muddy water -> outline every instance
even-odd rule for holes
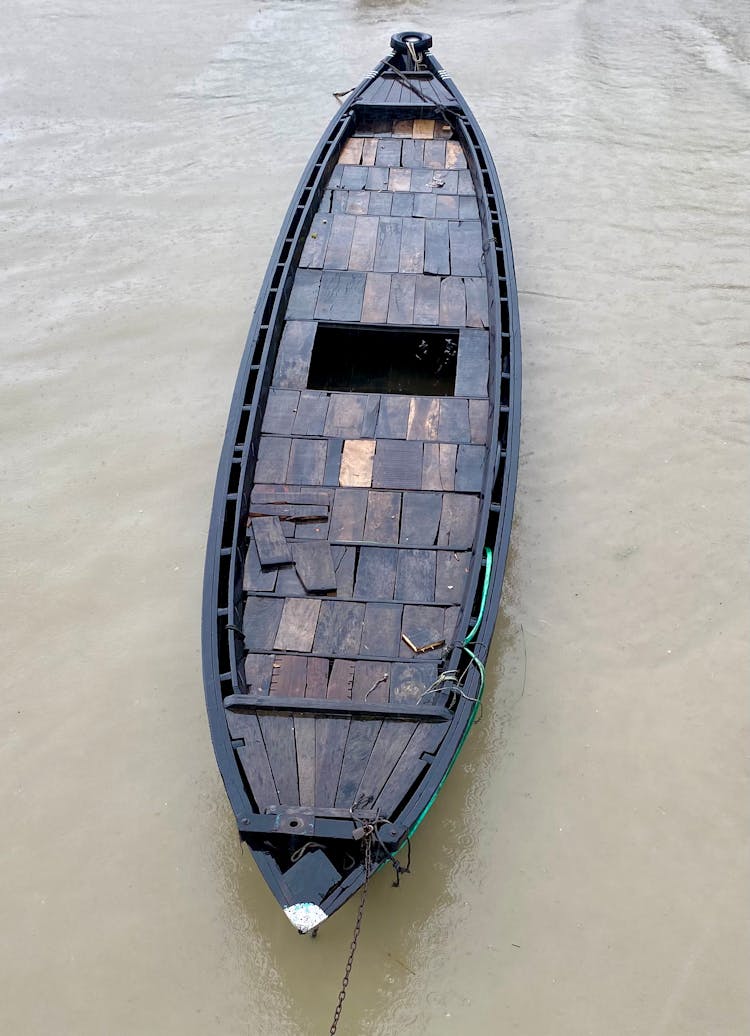
[[[251,311],[276,231],[301,168],[333,106],[332,91],[348,88],[384,53],[391,30],[417,25],[433,32],[437,52],[474,104],[499,165],[513,230],[524,333],[523,447],[511,561],[482,720],[414,845],[413,875],[395,892],[385,872],[374,882],[341,1033],[707,1036],[746,1033],[748,834],[744,756],[748,675],[747,512],[747,113],[750,88],[742,0],[448,3],[163,1],[7,0],[0,12],[3,351],[3,560],[0,926],[0,1030],[26,1034],[313,1034],[327,1031],[354,917],[351,905],[325,925],[317,942],[296,936],[238,845],[205,724],[199,664],[201,571],[213,478],[233,381]]]

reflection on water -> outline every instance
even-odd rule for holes
[[[263,2],[254,6],[73,4],[64,8],[13,1],[1,14],[3,155],[0,166],[5,251],[0,283],[7,318],[4,384],[5,585],[2,801],[7,830],[2,859],[2,1031],[37,1034],[176,1033],[310,1034],[327,1031],[352,931],[354,903],[329,920],[315,941],[296,936],[238,842],[209,741],[200,680],[199,621],[202,562],[214,473],[237,364],[264,267],[296,180],[336,101],[385,53],[391,31],[423,27],[478,114],[500,169],[514,238],[524,334],[523,450],[511,561],[491,656],[485,711],[414,844],[412,874],[396,891],[384,870],[373,883],[341,1033],[657,1033],[661,1036],[745,1032],[749,1017],[738,973],[746,944],[735,903],[748,884],[736,848],[746,832],[739,761],[747,602],[740,571],[745,527],[747,266],[746,139],[748,44],[738,2],[472,2]]]

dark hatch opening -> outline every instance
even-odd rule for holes
[[[414,395],[449,396],[454,394],[458,337],[458,331],[405,329],[400,327],[356,327],[319,324],[314,341],[307,387],[315,390],[389,393]]]

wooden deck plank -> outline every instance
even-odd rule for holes
[[[263,418],[262,431],[267,434],[276,433],[274,434],[288,435],[297,410],[300,396],[299,390],[286,390],[271,388],[269,392]]]
[[[436,564],[436,551],[407,548],[398,549],[395,594],[397,599],[415,602],[430,603],[434,601]],[[415,643],[421,643],[412,637]],[[411,637],[409,630],[404,630]]]
[[[361,807],[372,804],[377,799],[414,732],[413,724],[406,723],[390,723],[384,721],[355,794],[355,801]]]
[[[412,135],[417,139],[433,139],[435,132],[435,119],[414,119]]]
[[[284,601],[281,619],[274,643],[274,651],[290,651],[309,652],[312,647],[320,612],[321,601],[317,599],[303,598],[288,598]]]
[[[457,277],[444,277],[441,282],[440,303],[440,324],[445,326],[464,327],[466,313],[464,281]],[[456,388],[456,394],[463,394]]]
[[[370,216],[374,216],[383,215],[387,216],[391,215],[392,209],[392,204],[394,196],[387,190],[369,189],[369,199],[368,212]]]
[[[400,167],[389,168],[388,185],[388,190],[393,193],[398,192],[409,192],[411,185],[411,169]]]
[[[273,483],[269,484],[255,482],[251,494],[251,500],[254,504],[271,503],[269,504],[307,505],[324,508],[330,505],[332,497],[330,490],[303,486]]]
[[[316,721],[314,717],[294,716],[294,729],[297,763],[299,798],[301,806],[315,806],[315,783],[316,763],[315,740],[316,736],[315,725]]]
[[[460,493],[449,494],[445,493],[443,497],[441,514],[437,540],[438,546],[450,546],[457,550],[470,548],[473,544],[476,532],[479,504],[478,496]]]
[[[475,444],[485,444],[488,440],[489,401],[485,399],[469,399],[469,416],[471,432],[471,442]]]
[[[253,795],[260,809],[280,803],[277,790],[257,716],[246,714],[226,712],[226,719],[231,737],[236,740],[243,740],[245,745],[235,749],[239,761],[246,776]]]
[[[353,597],[354,577],[357,547],[338,547],[342,552],[339,559],[335,561],[336,579],[337,584],[336,591],[339,597]]]
[[[378,217],[379,221],[374,266],[374,270],[378,272],[387,272],[394,273],[398,271],[402,226],[401,217]]]
[[[317,699],[322,699],[326,697],[327,693],[329,670],[329,660],[325,658],[312,656],[307,658],[307,665],[305,687],[305,697]]]
[[[418,442],[395,441],[378,439],[373,470],[373,488],[390,489],[412,489],[421,488],[422,466],[422,444]]]
[[[440,459],[440,444],[437,442],[424,444],[422,477],[420,487],[423,490],[440,492],[447,488],[443,486],[441,474]]]
[[[309,233],[302,252],[299,263],[300,267],[322,268],[331,228],[331,216],[323,213],[317,213],[313,216]]]
[[[390,679],[390,664],[381,660],[376,662],[363,660],[356,660],[355,665],[354,678],[352,690],[352,698],[356,701],[366,701],[370,703],[387,703],[389,699]]]
[[[392,275],[391,282],[387,322],[394,324],[412,324],[413,320],[415,293],[416,286],[414,274],[397,273]]]
[[[361,161],[364,142],[363,138],[355,137],[350,137],[344,144],[338,158],[338,164],[344,165],[349,164],[359,165]]]
[[[333,226],[330,235],[323,265],[325,270],[347,270],[349,257],[357,217],[342,212],[332,215]]]
[[[251,520],[251,528],[261,565],[266,566],[272,566],[290,563],[292,559],[290,548],[285,537],[278,517],[274,516],[256,517]]]
[[[477,445],[462,445],[458,446],[458,453],[456,463],[456,474],[455,487],[457,491],[470,493],[481,492],[484,476],[487,452],[485,447]]]
[[[424,270],[426,274],[439,275],[446,275],[450,274],[449,228],[451,224],[446,220],[429,219],[425,221],[425,239]]]
[[[327,688],[327,697],[336,700],[346,700],[352,698],[352,689],[354,677],[354,662],[350,660],[337,658],[333,660]]]
[[[479,209],[476,197],[469,195],[459,195],[459,216],[460,220],[475,221],[479,221]]]
[[[343,437],[333,436],[328,438],[327,443],[327,448],[326,463],[323,480],[323,485],[333,487],[338,486],[341,457],[343,446]]]
[[[389,171],[387,167],[376,164],[376,166],[369,169],[367,173],[367,178],[365,186],[367,190],[373,193],[377,193],[386,192],[388,187],[388,175]],[[393,194],[388,194],[391,198]]]
[[[362,423],[361,434],[363,438],[373,438],[375,435],[375,430],[377,426],[380,403],[380,395],[373,393],[369,393],[366,397],[365,408]]]
[[[273,659],[271,680],[269,693],[269,697],[304,697],[306,681],[307,660],[304,655],[276,654]],[[282,626],[285,618],[282,615]]]
[[[316,318],[344,322],[355,322],[360,320],[363,304],[366,277],[364,273],[348,271],[344,272],[324,271],[316,307]],[[307,370],[304,384],[289,387],[307,387]]]
[[[434,662],[402,662],[393,662],[391,669],[391,689],[390,702],[416,702],[437,678],[438,665]]]
[[[323,434],[329,401],[328,393],[312,390],[302,390],[300,394],[292,418],[291,430],[293,435],[305,435],[318,436]],[[288,424],[285,431],[290,428]]]
[[[418,325],[437,325],[439,321],[440,278],[426,275],[417,275],[415,287],[414,323]]]
[[[466,300],[466,322],[468,327],[488,328],[488,312],[487,285],[484,277],[476,278],[468,278],[464,277]]]
[[[446,141],[438,139],[436,140],[427,140],[424,144],[424,165],[429,168],[440,169],[446,169]]]
[[[410,740],[404,749],[375,801],[374,806],[384,816],[392,816],[399,808],[402,802],[422,773],[427,769],[428,763],[422,756],[436,752],[446,732],[435,724],[420,723],[414,729]]]
[[[441,604],[453,604],[457,605],[462,602],[471,560],[471,552],[461,552],[437,551],[435,594],[435,602]]]
[[[378,230],[378,218],[374,216],[357,216],[349,259],[349,269],[357,271],[368,271],[373,270]]]
[[[437,438],[444,442],[462,443],[471,441],[468,400],[455,397],[446,397],[440,400],[439,411],[438,431]]]
[[[407,273],[415,273],[422,274],[425,260],[425,222],[419,219],[409,218],[403,218],[398,272]]]
[[[398,167],[400,164],[401,152],[401,140],[397,138],[386,138],[379,138],[377,149],[375,164],[376,167]]]
[[[325,439],[316,439],[294,438],[291,444],[289,461],[285,480],[293,484],[322,485],[326,461],[327,444]]]
[[[411,175],[411,190],[417,193],[430,192],[438,196],[443,195],[456,195],[459,175],[458,171],[439,169],[432,169],[418,170],[414,169]]]
[[[331,393],[325,427],[325,436],[340,436],[346,438],[357,438],[361,435],[368,399],[367,394],[342,392],[343,393]]]
[[[299,796],[295,740],[294,739],[294,720],[292,716],[274,715],[263,715],[258,718],[280,804],[287,806],[299,805]]]
[[[451,221],[448,225],[450,230],[450,273],[455,276],[480,277],[483,273],[483,261],[481,224],[477,221],[455,222]]]
[[[336,590],[337,584],[329,543],[321,540],[314,541],[295,541],[292,547],[293,558],[297,573],[307,593],[328,593]]]
[[[446,141],[446,168],[453,169],[465,169],[467,166],[466,158],[461,144],[457,141]]]
[[[413,119],[396,119],[393,123],[392,133],[394,137],[403,138],[411,138],[413,130]]]
[[[368,495],[368,501],[363,538],[370,542],[386,544],[396,544],[398,540],[401,508],[401,496],[400,492],[384,491],[371,491]]]
[[[320,285],[321,273],[319,269],[298,268],[285,314],[286,319],[300,319],[307,320],[313,318]]]
[[[350,724],[350,719],[342,718],[315,718],[316,745],[315,806],[320,807],[330,807],[334,805],[341,767]]]
[[[275,590],[276,594],[286,597],[302,597],[306,593],[293,565],[280,568],[278,573]]]
[[[403,631],[418,648],[432,643],[436,643],[444,639],[444,607],[430,606],[418,604],[408,604],[404,606],[403,619]],[[416,659],[414,653],[402,639],[400,652],[403,659],[410,660]],[[442,652],[442,648],[437,648],[432,651],[421,653],[417,658],[422,659],[439,658]]]
[[[370,600],[374,599],[387,600],[393,599],[399,550],[394,548],[362,546],[359,550],[359,555],[353,596],[362,600]]]
[[[401,620],[402,608],[401,604],[367,603],[365,607],[364,623],[360,650],[362,655],[377,657],[397,657],[399,653],[399,647],[401,632]]]
[[[349,192],[345,207],[345,213],[359,216],[368,214],[369,209],[369,204],[371,192],[364,190],[355,190]],[[351,258],[349,268],[352,269]]]
[[[334,502],[329,525],[330,540],[351,541],[357,541],[362,540],[366,512],[368,495],[366,490],[355,488],[338,488],[335,492]]]
[[[350,725],[336,796],[336,807],[347,808],[353,805],[356,792],[382,725],[381,720],[353,720]]]
[[[414,194],[413,215],[416,218],[435,218],[437,197],[431,193]]]
[[[455,488],[455,484],[457,468],[457,449],[459,448],[456,444],[446,443],[439,443],[439,461],[441,488],[445,491],[450,492]]]
[[[429,545],[435,543],[437,537],[441,514],[442,504],[442,495],[432,492],[405,492],[402,498],[402,512],[400,534],[400,543],[404,545],[411,544]]]
[[[376,431],[376,439],[406,439],[409,410],[409,397],[402,395],[382,395],[380,402],[380,407]]]
[[[401,161],[401,165],[406,168],[424,168],[424,141],[415,139],[407,139],[402,142]]]
[[[447,195],[436,196],[435,203],[435,218],[455,220],[459,219],[459,201],[457,196]]]
[[[248,692],[253,694],[260,695],[269,693],[272,672],[273,654],[248,653],[244,660],[244,669]]]
[[[474,187],[470,171],[467,169],[459,169],[458,174],[457,190],[453,192],[462,195],[473,195],[476,193]]]
[[[354,655],[359,652],[364,614],[364,605],[335,599],[323,599],[320,603],[320,612],[313,646],[315,653],[333,656],[337,654]]]
[[[391,214],[395,217],[404,217],[411,218],[413,211],[413,207],[415,195],[410,192],[404,191],[392,194]]]
[[[339,481],[341,486],[351,486],[370,487],[372,479],[372,472],[375,449],[375,439],[351,439],[344,442],[340,469]]]
[[[390,281],[391,275],[387,273],[367,273],[366,284],[361,319],[363,323],[385,323],[387,319],[388,303],[390,292]]]
[[[345,213],[350,191],[343,189],[336,189],[330,192],[330,211],[332,214],[341,213]]]
[[[369,170],[367,167],[357,166],[348,166],[343,169],[341,180],[341,187],[351,191],[359,191],[365,188]]]
[[[361,164],[364,166],[374,166],[377,153],[378,138],[372,137],[368,137],[363,140],[363,144],[361,160]]]
[[[409,414],[407,428],[407,440],[415,440],[433,441],[438,439],[438,434],[440,407],[440,399],[432,397],[417,396],[409,399]]]
[[[474,328],[468,328],[460,332],[458,350],[455,389],[455,395],[486,398],[488,393],[489,353],[489,337],[487,331]]]
[[[286,320],[280,342],[273,377],[274,388],[299,389],[306,389],[312,352],[317,326],[316,321]],[[320,307],[320,298],[327,275],[323,274],[316,309]]]
[[[264,569],[261,565],[254,539],[249,539],[243,573],[243,588],[244,592],[263,591],[269,592],[274,590],[278,570],[274,567]]]

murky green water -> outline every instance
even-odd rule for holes
[[[310,1034],[327,1032],[355,916],[352,903],[324,926],[316,942],[296,936],[239,846],[210,745],[198,662],[201,573],[214,474],[236,368],[267,258],[297,177],[334,104],[331,92],[352,86],[385,52],[391,30],[416,26],[433,32],[436,52],[475,107],[499,166],[513,231],[524,334],[523,451],[507,592],[491,655],[485,713],[414,845],[412,876],[394,891],[384,871],[374,883],[340,1033],[518,1033],[524,1036],[739,1036],[747,1031],[747,731],[748,212],[747,208],[748,10],[741,0],[449,3],[132,1],[8,0],[0,13],[0,213],[2,218],[4,570],[0,905],[1,1030],[21,1034]]]

